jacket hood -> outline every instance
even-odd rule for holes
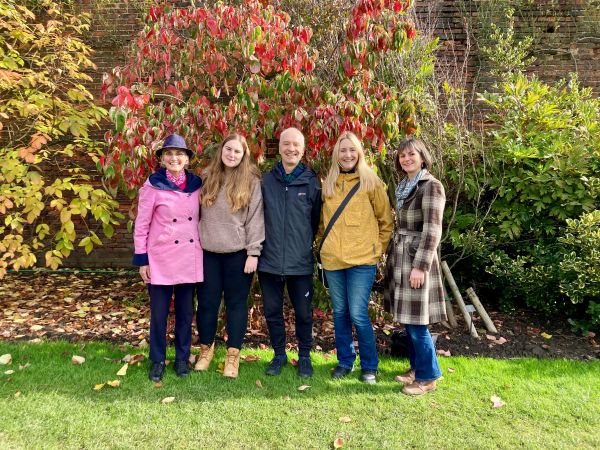
[[[147,182],[154,187],[161,190],[165,190],[178,191],[186,193],[191,193],[201,188],[202,183],[201,178],[193,174],[187,170],[185,170],[186,176],[186,187],[182,190],[168,179],[166,175],[166,168],[161,168],[149,177]]]

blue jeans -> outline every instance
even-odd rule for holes
[[[349,369],[353,367],[356,357],[353,341],[352,324],[355,328],[359,347],[361,369],[376,371],[378,367],[378,358],[374,332],[368,312],[368,307],[371,290],[376,272],[376,265],[362,265],[339,270],[325,271],[333,306],[334,329],[337,355],[339,366]]]
[[[438,362],[434,345],[427,325],[415,325],[405,324],[405,328],[409,337],[408,342],[410,366],[415,372],[415,380],[424,382],[436,380],[441,377],[441,370]]]

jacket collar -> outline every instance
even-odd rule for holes
[[[303,163],[303,168],[301,172],[297,176],[289,185],[300,185],[309,183],[310,179],[315,176],[311,169]],[[283,177],[281,172],[276,163],[271,172],[276,179],[282,183],[284,183]]]
[[[416,194],[421,187],[422,185],[431,180],[435,178],[428,172],[421,177],[416,186],[404,202],[405,204],[411,201],[416,195]]]
[[[182,190],[168,179],[166,175],[166,168],[161,168],[149,177],[149,181],[152,186],[160,190],[177,191],[179,192],[190,193],[194,192],[200,188],[202,184],[202,180],[197,176],[185,169],[186,177],[186,187]]]

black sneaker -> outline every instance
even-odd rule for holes
[[[158,382],[162,380],[164,373],[165,367],[165,363],[163,362],[152,362],[152,364],[149,373],[149,379],[154,382]]]
[[[342,367],[338,365],[339,366],[336,366],[331,375],[333,379],[340,379],[345,377],[350,374],[353,370],[353,368],[348,368]]]
[[[360,380],[365,383],[368,384],[376,384],[376,377],[377,371],[371,370],[362,370],[361,373]]]
[[[308,378],[312,377],[313,373],[313,369],[311,361],[309,356],[304,356],[299,358],[298,365],[298,375],[302,378]]]
[[[185,377],[189,374],[189,370],[188,363],[186,360],[175,360],[174,365],[174,370],[177,376],[180,377]]]
[[[275,376],[280,375],[282,368],[287,362],[287,355],[275,355],[274,357],[267,367],[265,373],[270,376]]]

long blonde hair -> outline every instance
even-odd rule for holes
[[[358,160],[355,167],[356,172],[359,174],[360,182],[360,186],[359,191],[364,191],[371,192],[379,185],[383,183],[376,173],[369,166],[366,161],[364,151],[362,144],[356,135],[352,132],[346,131],[340,135],[332,151],[331,165],[322,187],[323,193],[326,197],[332,197],[335,193],[337,179],[340,173],[339,158],[339,150],[341,141],[345,139],[350,141],[357,151],[358,156]]]
[[[225,194],[232,213],[245,208],[249,205],[255,180],[260,178],[260,173],[252,159],[250,153],[246,140],[243,136],[236,133],[232,133],[225,138],[211,160],[203,177],[203,183],[201,205],[205,207],[211,207],[216,201],[221,188],[225,185]],[[227,174],[222,160],[222,151],[227,142],[236,140],[242,145],[243,151],[243,157],[239,164]]]

